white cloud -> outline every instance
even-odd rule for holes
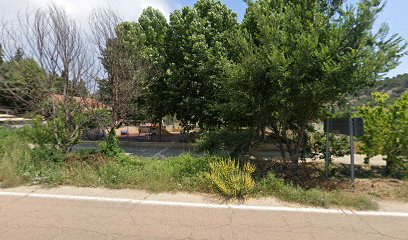
[[[89,16],[93,9],[101,7],[110,7],[119,13],[124,20],[137,20],[144,8],[151,6],[158,9],[168,18],[169,14],[177,7],[178,7],[174,1],[162,0],[52,0],[54,1],[46,0],[0,0],[0,18],[4,20],[14,19],[19,11],[25,11],[27,8],[34,9],[41,7],[45,7],[52,2],[58,5],[64,7],[68,14],[79,21],[82,25],[86,25]]]

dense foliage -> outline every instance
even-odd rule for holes
[[[359,108],[358,115],[364,118],[365,123],[364,134],[362,138],[363,146],[361,150],[366,156],[367,161],[368,159],[376,155],[384,155],[387,163],[387,172],[396,177],[408,177],[408,96],[408,92],[406,92],[390,104],[386,106],[386,102],[388,98],[387,94],[377,92],[373,94],[373,101]]]
[[[232,49],[228,41],[229,31],[238,25],[235,13],[219,1],[211,0],[198,0],[193,8],[185,7],[181,10],[177,10],[170,15],[170,28],[167,53],[168,57],[167,84],[171,108],[169,113],[176,115],[186,127],[190,124],[211,125],[217,125],[220,120],[220,113],[217,109],[217,105],[221,102],[227,101],[223,82],[225,78],[223,66],[223,59],[228,58]]]
[[[255,146],[258,142],[256,141],[257,137],[257,133],[253,130],[249,129],[244,129],[237,131],[232,130],[234,129],[220,129],[216,131],[213,130],[200,133],[202,134],[196,145],[198,151],[203,152],[207,152],[213,154],[218,153],[222,153],[229,154],[233,158],[237,158],[243,154],[249,153]]]
[[[40,112],[47,90],[46,89],[46,75],[43,69],[39,66],[37,62],[32,59],[22,57],[15,57],[9,61],[6,61],[0,64],[0,106],[6,107],[14,110],[19,113],[34,112]],[[0,53],[1,55],[1,48]]]
[[[141,30],[144,39],[145,55],[150,64],[149,65],[148,78],[144,89],[146,93],[142,100],[143,104],[147,111],[146,119],[156,123],[161,123],[162,118],[168,113],[169,106],[168,104],[169,100],[167,97],[167,87],[165,79],[166,72],[168,65],[166,48],[169,26],[165,17],[160,11],[149,6],[148,8],[144,9],[138,21],[142,31]]]
[[[356,6],[344,9],[340,1],[307,1],[259,0],[249,4],[243,23],[244,32],[240,37],[245,40],[246,32],[250,32],[251,39],[246,41],[242,40],[236,41],[245,43],[241,61],[232,65],[233,96],[238,102],[227,103],[226,109],[236,109],[235,115],[239,115],[243,108],[260,130],[269,126],[284,144],[292,160],[296,165],[304,147],[308,127],[311,122],[325,117],[325,111],[345,97],[372,83],[397,64],[401,52],[406,47],[402,43],[402,39],[395,36],[387,38],[388,28],[383,26],[377,33],[372,32],[372,27],[377,16],[383,7],[380,1],[362,1]]]

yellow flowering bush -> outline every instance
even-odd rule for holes
[[[234,198],[232,197],[242,198],[246,195],[252,192],[255,186],[255,182],[251,175],[255,170],[255,166],[249,163],[245,163],[242,170],[237,162],[229,158],[226,159],[218,159],[210,164],[210,172],[206,174],[206,178],[210,181],[214,188],[218,191],[223,195],[227,197]]]

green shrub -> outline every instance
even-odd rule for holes
[[[68,156],[60,150],[56,148],[50,147],[37,147],[33,149],[30,151],[31,160],[35,162],[39,162],[44,161],[57,163],[58,162],[64,162]]]
[[[202,190],[203,191],[208,191],[209,187],[204,175],[209,169],[208,160],[203,157],[197,157],[190,154],[182,154],[182,155],[171,157],[165,160],[138,158],[130,158],[128,163],[137,175],[137,183],[138,185],[153,191],[169,191],[173,190],[196,191]]]
[[[205,132],[201,134],[197,142],[196,146],[198,151],[203,152],[215,153],[226,152],[233,158],[235,158],[243,154],[247,153],[256,145],[258,138],[256,133],[254,130],[250,129],[233,130],[227,129],[219,129]]]
[[[110,157],[118,157],[123,154],[123,150],[121,149],[119,145],[119,141],[117,137],[116,136],[114,131],[112,131],[107,135],[106,140],[106,141],[100,145],[101,151],[105,156]]]
[[[223,195],[227,197],[233,197],[242,198],[253,191],[255,183],[251,175],[255,170],[255,166],[249,163],[245,163],[242,169],[241,169],[236,161],[229,159],[220,159],[210,163],[210,172],[206,174],[206,177],[216,189],[218,191]]]
[[[91,148],[93,149],[80,149],[77,151],[75,151],[75,156],[76,154],[79,158],[84,159],[85,159],[100,152],[98,149],[97,149]]]
[[[20,135],[21,136],[27,139],[30,143],[35,144],[40,146],[44,146],[49,144],[53,144],[54,140],[53,135],[53,131],[51,123],[47,122],[45,123],[40,119],[36,119],[30,123],[32,124],[28,126],[25,126],[17,131]]]
[[[308,140],[305,148],[306,152],[313,157],[319,158],[323,159],[325,157],[326,147],[326,134],[323,132],[315,131],[308,134]],[[330,147],[330,157],[342,157],[350,153],[350,144],[348,136],[331,134],[329,135]]]
[[[262,194],[264,193],[269,194],[281,191],[284,187],[285,189],[285,182],[281,179],[278,178],[271,172],[270,171],[267,175],[258,182],[257,186],[260,191],[261,195]]]
[[[193,156],[190,154],[184,154],[168,159],[164,165],[165,168],[171,169],[170,174],[172,181],[177,183],[178,188],[197,189],[202,189],[206,190],[207,187],[204,174],[209,171],[209,163],[207,158],[203,157]]]
[[[372,95],[373,101],[359,108],[358,115],[363,118],[365,123],[364,130],[364,136],[361,138],[363,145],[361,149],[362,153],[366,155],[367,160],[373,156],[378,155],[384,155],[387,163],[387,173],[393,177],[402,178],[408,178],[408,91],[389,105],[386,104],[389,97],[388,94],[376,92]]]

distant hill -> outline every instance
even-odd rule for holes
[[[358,106],[360,106],[370,101],[371,99],[371,93],[376,91],[386,93],[390,96],[389,100],[390,102],[399,97],[403,92],[408,90],[408,73],[404,73],[406,74],[401,74],[391,78],[387,78],[383,80],[376,82],[373,87],[367,89],[363,91],[356,97],[350,100],[350,107],[353,109]]]

